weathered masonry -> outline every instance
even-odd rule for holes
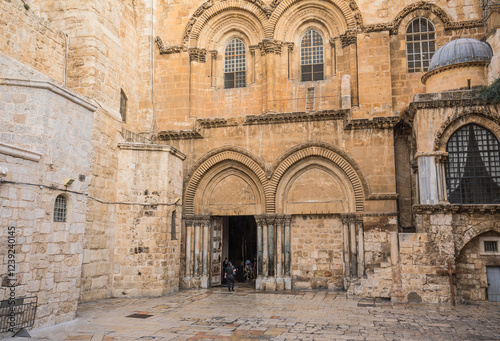
[[[3,0],[0,11],[0,246],[7,246],[7,226],[16,228],[16,272],[9,277],[7,247],[0,247],[0,300],[8,294],[7,280],[16,278],[16,296],[38,296],[37,327],[68,321],[74,317],[78,303],[112,297],[162,296],[181,289],[206,288],[222,285],[224,258],[240,268],[248,259],[256,265],[256,290],[342,290],[353,296],[386,298],[396,302],[447,302],[498,301],[500,294],[500,112],[494,98],[484,98],[483,87],[498,87],[500,72],[499,10],[495,1],[395,1],[390,4],[379,0],[213,0],[175,3],[155,0],[96,1]]]

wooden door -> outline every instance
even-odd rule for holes
[[[486,267],[487,271],[488,294],[488,301],[495,302],[500,302],[500,267]]]
[[[222,270],[222,255],[223,233],[223,218],[219,217],[213,217],[211,224],[211,233],[210,254],[211,258],[210,262],[210,286],[216,286],[221,284]]]

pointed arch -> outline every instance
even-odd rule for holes
[[[276,196],[279,184],[287,170],[299,162],[311,157],[319,157],[325,159],[334,164],[344,173],[349,180],[351,186],[354,194],[355,212],[362,212],[364,209],[364,199],[368,194],[368,186],[355,161],[337,147],[321,142],[307,142],[291,149],[284,153],[275,163],[272,168],[273,172],[269,184],[269,189],[273,198]],[[276,202],[272,200],[273,207],[267,207],[268,212],[275,212],[276,208]]]
[[[487,232],[491,231],[495,232],[500,233],[500,226],[495,225],[494,221],[490,222],[476,225],[472,225],[466,230],[462,233],[455,233],[455,247],[456,255],[459,255],[463,248],[473,239]]]

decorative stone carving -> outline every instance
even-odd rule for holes
[[[285,113],[275,114],[253,115],[246,116],[245,120],[244,125],[269,124],[280,124],[285,123],[306,122],[314,121],[335,120],[341,120],[346,118],[350,110],[344,109],[340,109],[338,110],[329,110],[313,112],[305,112]]]
[[[293,51],[294,45],[294,43],[292,42],[284,42],[283,45],[287,47],[289,52]]]
[[[339,36],[342,43],[342,48],[344,48],[350,45],[358,43],[357,42],[357,32],[353,30],[349,30]]]
[[[158,133],[158,139],[163,141],[174,140],[196,139],[200,139],[204,137],[196,130],[192,129],[190,130],[176,130],[162,131]]]
[[[273,54],[281,55],[282,45],[283,47],[283,42],[277,40],[265,39],[263,41],[258,44],[262,57],[263,55],[272,53]]]
[[[163,41],[158,35],[155,39],[155,41],[161,54],[170,54],[183,52],[188,51],[186,47],[182,45],[176,45],[168,47],[165,47]]]
[[[206,49],[194,48],[189,48],[188,51],[190,59],[190,61],[200,62],[205,63],[206,61],[206,57],[207,51]]]
[[[399,117],[394,116],[392,117],[377,117],[372,120],[366,119],[360,119],[352,120],[347,123],[344,128],[345,130],[362,129],[392,129],[396,124],[399,120]]]

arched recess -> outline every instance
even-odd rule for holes
[[[351,186],[354,199],[354,208],[356,212],[360,212],[364,210],[364,198],[369,194],[367,184],[360,171],[360,169],[352,158],[335,146],[320,142],[308,142],[297,146],[284,153],[275,163],[273,167],[273,173],[269,185],[269,189],[272,199],[276,197],[279,185],[285,174],[291,167],[305,159],[313,157],[321,158],[326,160],[333,165],[328,168],[338,176],[339,180],[343,178],[339,172],[343,173]],[[267,206],[267,212],[276,212],[276,205],[274,200],[268,200],[268,204],[273,204],[273,206]]]
[[[260,41],[265,35],[265,25],[267,18],[266,14],[262,8],[250,2],[244,2],[237,0],[220,1],[216,5],[211,5],[205,9],[197,16],[193,15],[185,29],[183,37],[183,44],[189,47],[206,47],[201,45],[207,43],[206,37],[212,35],[223,27],[231,28],[227,23],[227,18],[236,18],[241,22],[245,22],[248,27],[258,31],[258,36],[257,41]],[[203,4],[200,8],[202,10]]]
[[[307,15],[312,11],[321,12],[328,17],[334,18],[332,21],[339,25],[340,33],[344,33],[347,30],[354,29],[358,26],[362,26],[362,17],[355,1],[329,0],[321,2],[313,0],[283,0],[276,5],[269,19],[269,25],[272,29],[272,37],[279,39],[284,36],[283,31],[287,30],[286,26],[289,25],[292,27],[307,19]]]
[[[494,219],[490,222],[480,224],[470,225],[466,230],[459,233],[454,233],[455,241],[455,246],[456,254],[459,255],[463,248],[472,240],[477,237],[490,231],[500,233],[500,227],[495,224]]]
[[[327,213],[347,213],[355,211],[355,198],[354,191],[348,176],[339,166],[324,158],[315,156],[312,156],[301,160],[293,165],[284,173],[276,190],[276,213],[281,214]]]
[[[195,203],[195,198],[199,189],[200,184],[211,169],[220,164],[225,163],[226,166],[219,168],[219,172],[223,172],[226,169],[231,168],[239,171],[239,174],[242,179],[244,178],[243,174],[246,174],[246,179],[253,179],[255,186],[262,189],[266,194],[267,185],[266,168],[264,163],[259,159],[248,152],[240,148],[229,146],[225,146],[212,151],[199,159],[193,166],[185,180],[184,205],[184,215],[194,215],[196,210]],[[213,178],[215,174],[210,175]]]
[[[436,28],[436,32],[440,32],[444,31],[445,26],[450,24],[451,20],[446,12],[438,6],[434,4],[423,1],[414,3],[406,7],[400,12],[396,16],[392,23],[392,34],[405,34],[409,22],[417,17],[424,17],[432,21]],[[401,26],[402,32],[399,32]]]
[[[273,30],[273,38],[281,41],[294,42],[296,46],[300,46],[299,42],[302,35],[309,26],[321,32],[326,39],[325,43],[327,43],[329,38],[338,36],[350,28],[344,13],[334,3],[328,2],[319,3],[315,1],[305,1],[294,3],[276,18],[274,12],[270,19]],[[304,26],[306,28],[301,30]]]
[[[230,160],[219,163],[206,172],[197,189],[194,200],[194,214],[199,215],[260,215],[264,213],[265,207],[265,195],[262,184],[256,175],[246,166],[238,162]]]
[[[458,113],[448,118],[441,126],[437,132],[434,141],[434,150],[446,152],[446,145],[451,136],[456,130],[465,125],[472,123],[474,123],[482,126],[489,130],[500,140],[500,118],[497,116],[490,113],[490,112],[486,110],[484,111],[466,111]]]

